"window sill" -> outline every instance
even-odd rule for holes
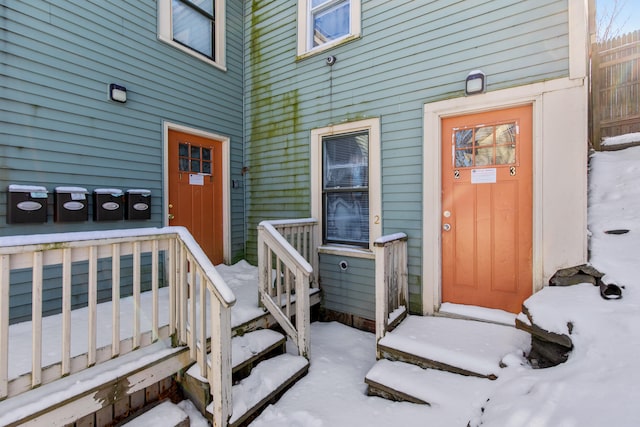
[[[374,259],[375,255],[372,251],[367,249],[348,246],[329,245],[326,245],[318,247],[318,253],[342,256],[347,256],[357,258],[370,259]]]
[[[311,57],[335,47],[352,41],[360,39],[360,34],[356,34],[354,35],[350,35],[345,37],[323,45],[314,48],[303,52],[299,52],[295,60],[299,61]]]
[[[185,46],[175,42],[172,40],[167,38],[162,35],[158,35],[158,39],[164,43],[170,45],[195,58],[199,60],[223,71],[227,71],[226,66],[214,61],[203,55],[197,52],[190,49]]]

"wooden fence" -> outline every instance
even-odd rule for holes
[[[592,45],[592,91],[591,96],[592,142],[595,149],[600,150],[602,138],[636,132],[640,132],[640,30],[612,39]]]

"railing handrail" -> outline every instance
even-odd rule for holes
[[[233,292],[226,284],[204,252],[186,228],[181,226],[172,226],[161,228],[144,228],[120,230],[114,230],[45,234],[10,236],[0,237],[0,255],[12,255],[17,254],[69,248],[79,248],[94,245],[96,241],[100,241],[99,246],[104,246],[112,244],[156,239],[160,237],[171,238],[175,235],[179,235],[181,239],[206,273],[214,279],[215,285],[212,290],[225,307],[230,307],[234,305],[236,300]]]
[[[317,221],[313,219],[304,220],[270,221],[261,221],[258,226],[259,293],[261,303],[268,309],[286,333],[297,346],[299,354],[309,359],[310,355],[309,331],[310,325],[309,288],[314,272],[313,267],[281,233],[276,227],[290,225],[294,228],[300,226],[310,226],[301,232],[313,236],[312,227],[316,225]],[[272,255],[276,256],[276,302],[269,290],[272,274]],[[295,295],[295,306],[296,326],[291,321],[290,307],[292,300],[289,276],[293,276]],[[282,296],[286,297],[284,312],[282,306]],[[279,269],[281,262],[285,268],[284,272]],[[284,285],[279,275],[284,273]],[[307,243],[313,246],[313,237]],[[285,288],[283,294],[281,285]],[[313,252],[310,256],[316,256]]]
[[[234,294],[187,229],[183,227],[167,227],[0,237],[0,400],[9,398],[46,383],[148,345],[160,338],[165,339],[173,335],[173,345],[188,345],[192,361],[196,361],[202,374],[210,383],[213,396],[213,409],[216,425],[226,425],[231,413],[231,307],[237,302]],[[17,372],[18,378],[9,378],[8,350],[14,345],[9,341],[9,303],[10,271],[25,268],[32,271],[33,310],[31,315],[33,344],[31,372]],[[62,291],[60,360],[56,360],[53,365],[43,366],[38,346],[42,347],[42,272],[46,266],[61,266],[60,286]],[[87,346],[79,356],[70,351],[72,264],[79,261],[88,263],[87,288],[88,329],[89,333]],[[111,274],[112,334],[110,343],[97,345],[96,338],[98,331],[97,317],[98,285],[97,272],[106,269],[97,265],[100,259],[111,259]],[[120,309],[120,257],[132,255],[132,292],[133,304],[131,336],[119,335]],[[150,332],[141,330],[141,266],[143,254],[151,254],[150,268],[152,324]],[[169,302],[168,323],[159,323],[159,273],[164,266],[167,275]],[[210,325],[211,369],[207,360],[207,321]],[[166,264],[160,264],[158,255],[164,252]]]
[[[301,269],[303,271],[309,276],[313,273],[313,269],[310,263],[301,256],[298,252],[276,229],[273,223],[269,221],[263,221],[258,225],[258,229],[263,229],[268,232],[267,236],[271,237],[274,244],[272,250],[281,258],[287,261],[286,264],[295,266],[297,269]]]
[[[390,326],[395,324],[407,315],[409,299],[408,292],[407,242],[408,238],[405,233],[400,232],[380,237],[374,241],[375,263],[376,327],[376,343],[385,336]],[[389,300],[390,288],[390,280],[396,284],[396,292],[397,304],[392,305]],[[397,316],[390,320],[391,312],[396,312]]]

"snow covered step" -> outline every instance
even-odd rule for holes
[[[123,424],[123,426],[130,427],[146,427],[150,426],[159,427],[190,427],[190,420],[188,415],[181,408],[169,401],[165,401],[148,410],[130,421]]]
[[[367,394],[371,396],[377,396],[396,401],[406,401],[414,403],[432,405],[443,405],[453,400],[461,398],[460,393],[474,394],[482,390],[482,383],[488,381],[475,377],[452,375],[443,371],[431,369],[424,369],[412,364],[401,362],[394,362],[384,359],[380,359],[365,376],[365,382],[368,386]],[[470,395],[470,400],[474,397]]]
[[[237,382],[249,375],[254,365],[275,355],[285,353],[286,337],[278,332],[267,329],[263,329],[250,332],[232,339],[232,365],[233,381]],[[181,383],[181,387],[184,393],[194,404],[203,415],[211,400],[210,388],[207,379],[201,376],[198,366],[194,364],[187,371]]]
[[[414,364],[424,368],[434,368],[461,374],[496,379],[501,368],[501,361],[506,355],[514,353],[523,354],[527,352],[530,346],[530,335],[513,327],[467,320],[426,316],[408,316],[399,326],[378,342],[378,349],[382,356],[391,360],[397,360]]]
[[[233,412],[230,422],[231,427],[240,425],[250,420],[261,412],[267,405],[276,400],[299,379],[308,373],[309,363],[305,357],[284,354],[259,363],[252,371],[250,375],[232,388]],[[211,411],[209,406],[206,411]]]

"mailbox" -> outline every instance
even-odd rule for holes
[[[94,206],[93,215],[95,221],[115,221],[122,220],[124,216],[125,201],[123,192],[119,189],[107,188],[101,188],[93,190]]]
[[[7,209],[6,220],[8,224],[23,223],[43,223],[47,222],[47,209],[48,193],[46,188],[41,186],[23,185],[17,185],[13,184],[8,186]]]
[[[151,191],[144,189],[131,189],[127,191],[126,212],[126,219],[131,220],[147,220],[151,218]]]
[[[79,187],[56,187],[54,194],[54,222],[63,222],[88,221],[88,208],[87,189]]]

